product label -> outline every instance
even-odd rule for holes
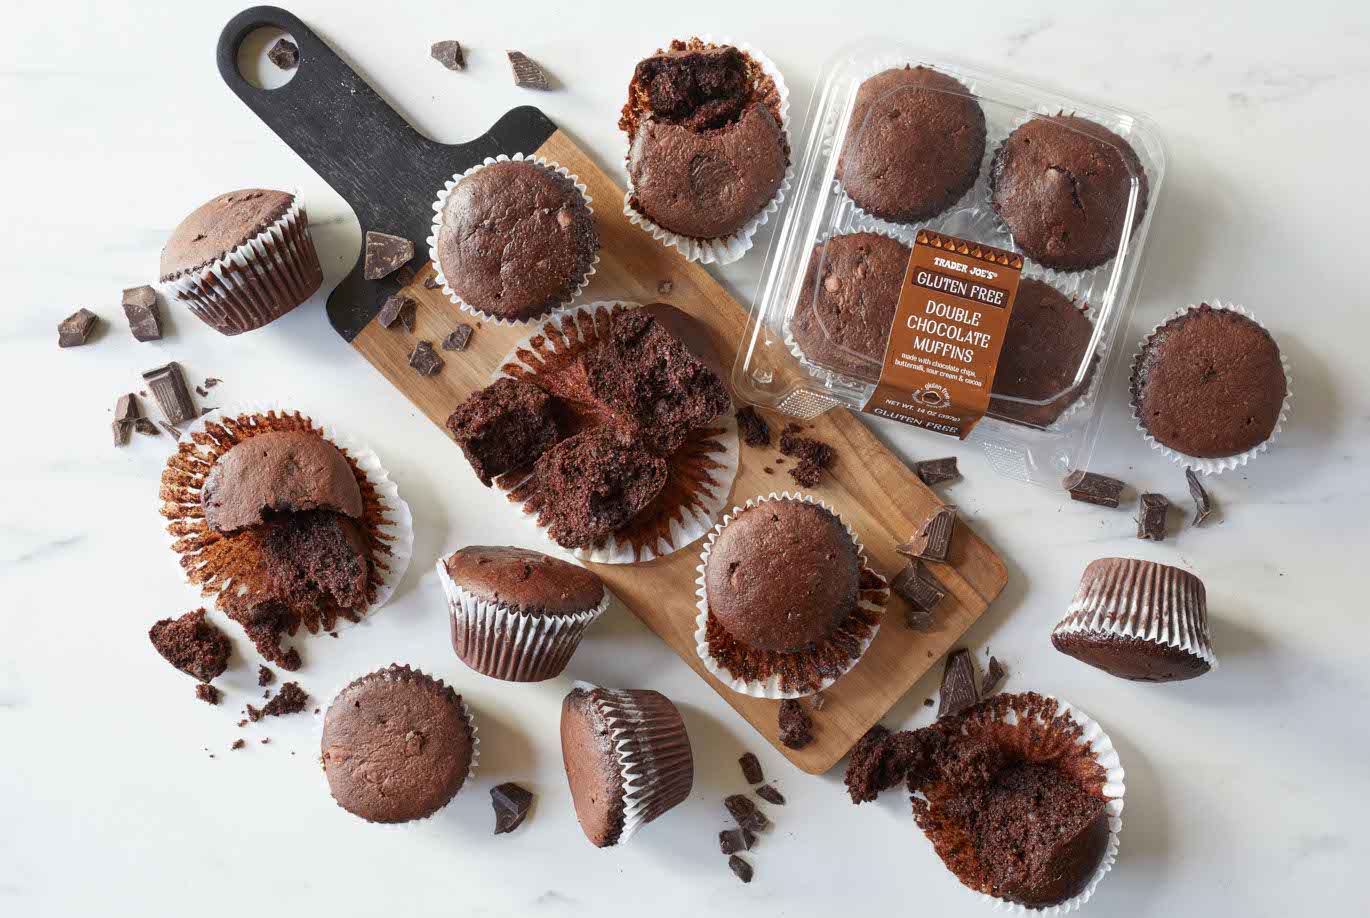
[[[879,384],[862,411],[965,440],[988,408],[992,382],[1019,283],[1023,260],[1015,253],[927,231],[918,232],[889,337]]]

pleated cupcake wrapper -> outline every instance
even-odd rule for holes
[[[808,495],[786,491],[750,499],[742,506],[735,506],[710,533],[701,552],[697,580],[696,652],[706,669],[730,689],[744,695],[778,700],[800,698],[826,690],[857,665],[875,638],[883,621],[883,613],[889,594],[886,578],[870,568],[863,545],[856,534],[826,502]],[[863,579],[872,574],[884,587],[885,601],[877,604],[864,599],[858,599],[858,607],[881,615],[842,673],[831,677],[824,677],[813,690],[786,690],[781,687],[779,674],[764,680],[746,680],[735,676],[713,656],[707,638],[709,607],[705,574],[714,543],[730,522],[743,511],[772,500],[797,500],[819,506],[834,514],[846,529],[857,550]]]
[[[1142,424],[1135,393],[1130,395],[1132,412],[1138,430],[1148,445],[1177,464],[1192,469],[1201,474],[1217,474],[1244,466],[1254,458],[1267,451],[1278,438],[1288,417],[1292,395],[1292,374],[1290,364],[1284,351],[1280,348],[1280,359],[1285,378],[1286,391],[1276,424],[1269,437],[1254,448],[1233,456],[1214,459],[1191,457],[1160,443]],[[1135,373],[1145,351],[1146,345],[1166,324],[1199,308],[1199,304],[1191,304],[1177,311],[1155,326],[1140,343],[1134,357],[1132,373]],[[1269,333],[1250,311],[1240,305],[1225,303],[1215,299],[1205,301],[1212,309],[1233,311],[1254,322]]]
[[[1177,568],[1157,564],[1157,577],[1152,585],[1138,575],[1153,567],[1151,563],[1127,559],[1126,570],[1101,581],[1096,578],[1089,584],[1082,583],[1063,618],[1053,630],[1053,634],[1101,634],[1146,641],[1175,648],[1205,661],[1212,670],[1218,667],[1218,659],[1212,647],[1203,585],[1195,576]]]
[[[571,614],[531,615],[473,596],[454,582],[441,557],[436,563],[436,570],[448,601],[453,631],[454,651],[470,669],[490,677],[510,682],[536,682],[554,678],[564,670],[589,626],[605,612],[613,599],[607,589],[599,604],[588,610]],[[465,635],[463,646],[458,646],[458,625]]]
[[[705,508],[682,508],[680,520],[672,519],[669,524],[669,538],[660,538],[655,545],[643,547],[641,557],[635,557],[633,545],[620,544],[612,535],[602,547],[569,549],[555,543],[546,528],[537,524],[537,514],[527,511],[522,503],[518,505],[519,513],[531,522],[556,550],[569,552],[578,560],[606,564],[628,564],[641,563],[671,554],[691,544],[706,532],[725,507],[738,471],[740,459],[740,444],[733,412],[726,412],[711,425],[723,429],[722,433],[712,438],[724,448],[722,453],[712,453],[709,457],[723,468],[713,473],[718,483],[697,493]],[[543,322],[554,321],[558,328],[563,321],[584,315],[593,317],[616,306],[641,309],[641,304],[623,301],[597,301],[578,306]],[[519,352],[532,350],[530,340],[545,335],[542,324],[526,337],[517,343],[498,365],[491,381],[510,375],[502,369],[509,364],[527,365],[519,358]]]
[[[580,296],[592,276],[596,273],[600,257],[597,251],[589,268],[582,276],[574,289],[563,302],[542,315],[528,319],[510,319],[490,314],[465,301],[454,291],[445,275],[438,255],[437,240],[443,225],[443,212],[447,199],[453,190],[461,181],[492,164],[506,162],[529,162],[548,169],[570,180],[582,197],[592,217],[594,212],[587,186],[566,168],[543,157],[534,157],[516,153],[512,157],[505,154],[486,158],[483,162],[453,176],[438,193],[433,207],[435,214],[432,223],[432,233],[426,240],[429,250],[429,257],[434,267],[436,280],[444,294],[462,310],[485,321],[493,322],[501,326],[523,325],[535,322],[543,322],[562,311]]]
[[[198,318],[227,335],[235,335],[266,325],[302,303],[318,290],[322,282],[322,270],[310,231],[305,208],[297,190],[291,190],[293,199],[286,213],[251,239],[210,263],[158,284],[166,298],[184,303]]]
[[[752,247],[755,234],[781,206],[792,184],[794,173],[794,154],[789,121],[789,92],[779,68],[763,53],[747,43],[703,35],[697,37],[707,45],[735,47],[759,64],[766,75],[773,81],[780,99],[780,127],[790,148],[789,162],[777,192],[763,209],[743,226],[728,236],[714,239],[700,239],[675,233],[660,226],[647,215],[633,206],[634,186],[631,176],[627,176],[623,210],[630,223],[637,225],[664,246],[676,248],[688,262],[725,265],[740,260]],[[628,136],[625,164],[634,138]]]
[[[414,531],[411,511],[377,454],[361,440],[335,426],[321,423],[315,415],[295,407],[287,407],[278,401],[265,402],[251,402],[215,409],[190,423],[178,442],[193,445],[192,435],[204,432],[207,423],[218,422],[224,417],[235,418],[243,415],[264,416],[271,412],[281,415],[299,414],[311,418],[322,431],[324,438],[340,449],[345,450],[375,489],[383,504],[386,521],[377,531],[392,537],[387,544],[391,553],[385,557],[389,569],[372,568],[379,576],[376,598],[359,617],[358,623],[339,615],[336,630],[367,622],[372,614],[386,604],[393,595],[408,568],[413,552]],[[170,545],[174,546],[180,537],[167,533]],[[235,588],[231,580],[224,587],[225,591]]]

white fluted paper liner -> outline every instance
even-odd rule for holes
[[[789,93],[779,68],[764,54],[748,43],[702,35],[697,38],[707,46],[734,46],[760,65],[762,70],[774,83],[780,100],[780,128],[790,150],[789,163],[776,193],[763,209],[740,229],[728,236],[716,239],[699,239],[674,233],[660,226],[631,204],[635,191],[631,175],[627,176],[623,212],[630,222],[639,227],[665,246],[676,248],[687,261],[705,264],[730,264],[742,258],[752,246],[755,234],[781,206],[792,183],[794,171],[793,152],[788,119]],[[633,138],[628,136],[627,145],[630,151]]]
[[[668,538],[661,538],[653,545],[643,547],[641,557],[635,556],[633,546],[611,536],[602,547],[569,549],[557,544],[544,527],[537,525],[537,514],[529,511],[520,503],[518,509],[558,551],[569,551],[577,560],[608,564],[634,564],[669,555],[691,544],[706,532],[724,509],[738,471],[740,459],[740,445],[735,414],[729,410],[711,424],[723,431],[711,439],[723,447],[722,451],[709,454],[709,458],[721,467],[713,473],[718,482],[712,487],[704,487],[698,496],[704,507],[683,508],[680,520],[670,520]],[[641,308],[641,304],[623,301],[597,301],[581,305],[550,318],[545,317],[541,325],[514,346],[506,357],[499,363],[491,381],[511,375],[502,369],[509,364],[523,365],[531,372],[537,369],[526,364],[519,358],[519,352],[534,350],[529,343],[534,337],[546,337],[548,326],[558,330],[564,321],[576,321],[578,316],[595,316],[618,305],[630,309]]]
[[[1253,458],[1267,451],[1278,438],[1288,417],[1292,393],[1292,376],[1290,364],[1284,350],[1280,348],[1280,359],[1285,378],[1286,392],[1276,423],[1269,437],[1256,447],[1233,456],[1209,459],[1188,456],[1157,441],[1141,422],[1135,394],[1130,394],[1130,402],[1136,427],[1148,445],[1178,465],[1193,469],[1200,474],[1217,474],[1244,466]],[[1191,304],[1178,310],[1152,328],[1140,343],[1133,361],[1133,374],[1143,356],[1147,342],[1166,324],[1198,308],[1200,304]],[[1214,310],[1231,310],[1254,322],[1269,333],[1250,311],[1242,306],[1214,299],[1203,301]]]
[[[377,527],[378,531],[391,537],[387,544],[391,554],[382,557],[388,566],[388,570],[372,567],[379,579],[375,601],[368,606],[357,623],[339,615],[336,630],[367,622],[372,614],[386,604],[393,595],[412,559],[414,535],[412,514],[376,453],[361,440],[334,425],[322,423],[316,415],[275,401],[267,402],[248,402],[215,409],[190,423],[178,442],[194,445],[191,435],[204,432],[206,424],[244,415],[252,416],[265,415],[273,411],[278,415],[292,415],[297,413],[312,420],[329,442],[348,453],[374,488],[384,508],[385,522]],[[180,537],[167,533],[173,546]],[[230,580],[224,587],[225,591],[234,588]]]
[[[446,596],[454,625],[460,618],[472,642],[479,645],[464,657],[459,649],[456,655],[471,669],[489,677],[514,682],[536,682],[554,678],[564,670],[589,626],[607,610],[613,599],[607,588],[600,603],[588,610],[568,614],[540,615],[528,614],[498,603],[488,602],[467,592],[452,579],[444,563],[449,553],[438,559],[435,566]]]
[[[710,533],[701,552],[697,579],[696,652],[707,670],[730,689],[744,695],[778,700],[800,698],[826,690],[857,665],[875,638],[883,621],[883,614],[889,594],[887,578],[870,568],[863,545],[854,531],[829,504],[810,495],[785,492],[750,499],[742,506],[735,506]],[[864,599],[858,599],[858,607],[880,616],[843,672],[834,677],[825,677],[811,690],[782,689],[780,675],[773,675],[766,680],[746,680],[735,676],[719,661],[712,656],[707,639],[708,604],[706,571],[713,546],[717,538],[734,518],[743,511],[772,500],[798,500],[819,506],[834,514],[846,529],[855,546],[859,558],[862,578],[869,574],[877,578],[884,587],[884,601],[877,604]]]
[[[292,201],[285,214],[244,243],[208,264],[157,284],[165,298],[183,303],[208,325],[227,334],[236,334],[263,326],[301,304],[317,291],[322,282],[322,272],[312,238],[305,207],[297,189],[291,188]],[[295,300],[282,311],[277,304],[287,300]],[[270,302],[262,301],[262,295],[267,295]]]
[[[580,194],[593,218],[592,199],[587,190],[587,186],[566,168],[541,156],[535,157],[517,153],[511,157],[505,154],[486,158],[483,162],[453,176],[437,194],[433,207],[435,214],[432,223],[432,233],[426,240],[429,250],[429,257],[434,267],[436,280],[444,294],[462,310],[485,321],[490,321],[502,326],[527,324],[531,322],[541,322],[558,313],[577,299],[586,287],[590,277],[596,273],[600,257],[597,250],[589,267],[565,301],[543,315],[528,319],[510,319],[489,314],[461,299],[452,288],[444,273],[438,254],[437,240],[443,225],[443,212],[447,198],[462,180],[492,164],[503,162],[529,162],[551,170],[570,180]]]

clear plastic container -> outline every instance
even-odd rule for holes
[[[1165,151],[1154,125],[1138,115],[1067,97],[895,43],[875,41],[844,48],[826,64],[809,107],[792,198],[771,241],[733,376],[736,391],[748,401],[803,420],[839,406],[861,409],[871,398],[880,375],[894,310],[890,291],[900,250],[876,235],[911,247],[920,229],[1024,255],[1017,305],[1024,305],[1029,280],[1047,284],[1082,309],[1088,324],[1063,313],[1063,300],[1036,288],[1035,301],[1054,300],[1054,307],[1013,311],[988,410],[967,437],[986,451],[995,470],[1012,478],[1057,486],[1065,473],[1088,465],[1100,419],[1100,391],[1133,305],[1146,238],[1165,172]],[[1015,167],[997,178],[1005,217],[992,206],[991,174],[999,148],[1015,130],[1033,120],[1041,122],[1014,140]],[[909,83],[909,73],[877,82],[861,99],[862,117],[853,117],[862,83],[885,71],[921,66],[956,79]],[[976,173],[974,107],[983,112],[984,147]],[[856,203],[844,182],[872,209],[895,219],[881,219]],[[918,170],[937,170],[938,181],[919,182]],[[1008,219],[1016,220],[1024,245],[1009,231]],[[1062,215],[1052,207],[1079,207],[1081,212]],[[1046,267],[1029,252],[1062,266]],[[1031,156],[1022,142],[1039,141]],[[860,232],[875,236],[833,241]],[[890,173],[909,181],[886,183]],[[838,167],[847,149],[851,164]]]

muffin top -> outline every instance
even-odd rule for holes
[[[599,689],[586,690],[576,687],[563,701],[560,729],[564,764],[577,818],[587,838],[598,848],[617,844],[624,826],[625,802],[623,777],[607,718],[594,699]]]
[[[935,217],[956,203],[974,184],[984,155],[986,139],[985,114],[964,85],[951,76],[923,66],[889,69],[867,79],[859,88],[836,173],[847,194],[866,212],[892,222],[911,223]]]
[[[1098,124],[1078,116],[1036,116],[1012,132],[995,154],[990,177],[992,205],[1013,235],[1014,242],[1027,256],[1045,266],[1070,271],[1096,267],[1116,255],[1126,224],[1127,209],[1135,183],[1139,184],[1137,208],[1132,228],[1141,224],[1148,202],[1148,180],[1135,152],[1125,140]]]
[[[876,233],[854,233],[835,236],[813,248],[802,289],[790,326],[790,334],[805,355],[819,365],[872,383],[878,381],[911,250],[899,241]]]
[[[1158,442],[1188,457],[1219,458],[1242,454],[1268,440],[1277,425],[1288,387],[1277,343],[1261,325],[1237,312],[1203,304],[1165,323],[1146,342],[1133,368],[1131,385],[1133,404],[1140,423]]]
[[[261,189],[245,189],[224,194],[214,198],[188,215],[175,229],[162,250],[160,262],[160,279],[167,282],[182,274],[204,266],[250,240],[285,215],[294,200],[294,196],[286,192]]]
[[[460,696],[441,682],[407,666],[393,665],[357,679],[338,694],[325,715],[321,746],[323,766],[334,799],[342,808],[370,822],[400,823],[429,816],[446,804],[459,790],[470,772],[474,746],[472,728],[463,710]]]
[[[438,261],[449,286],[471,307],[493,316],[517,321],[537,318],[568,302],[592,265],[599,243],[589,205],[570,179],[549,168],[529,161],[495,162],[463,178],[446,198],[436,245]]]
[[[704,574],[710,613],[732,637],[753,649],[793,653],[828,638],[852,611],[858,599],[861,563],[857,548],[847,529],[833,513],[818,505],[797,499],[766,500],[742,511],[725,525],[712,546]]]
[[[1093,359],[1083,384],[1067,393],[1087,352],[1094,328],[1083,307],[1079,306],[1048,283],[1032,278],[1023,278],[1019,285],[993,381],[992,393],[1034,400],[1054,399],[1040,406],[991,398],[989,412],[999,417],[1041,427],[1050,425],[1088,390],[1097,356]]]
[[[360,488],[353,471],[337,447],[312,431],[269,431],[240,442],[217,459],[207,477],[200,497],[208,526],[218,532],[232,532],[262,523],[266,512],[330,510],[358,519],[363,511]]]
[[[467,546],[450,555],[444,563],[453,581],[466,592],[482,600],[535,616],[572,614],[592,610],[604,599],[605,589],[599,577],[583,567],[530,550],[499,546]]]

